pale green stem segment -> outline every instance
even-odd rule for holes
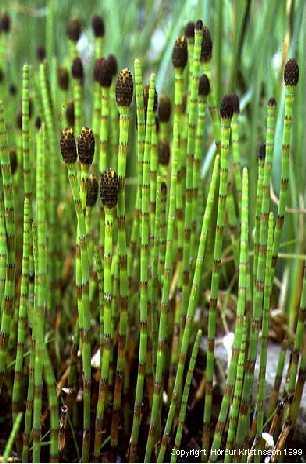
[[[268,223],[268,235],[266,243],[265,274],[264,272],[264,299],[260,348],[259,374],[257,395],[256,404],[256,430],[257,438],[260,439],[263,430],[264,422],[264,407],[266,376],[267,356],[269,329],[269,322],[270,298],[272,282],[271,279],[272,257],[273,250],[274,220],[273,213],[270,213]],[[259,456],[255,455],[256,462],[258,462]]]
[[[241,215],[240,255],[239,262],[239,283],[237,308],[234,339],[232,349],[232,356],[229,364],[226,384],[216,427],[210,454],[210,462],[215,462],[218,456],[216,451],[220,449],[223,432],[225,429],[226,422],[230,405],[232,401],[234,392],[238,361],[240,349],[242,342],[246,301],[246,283],[248,252],[248,235],[249,231],[248,224],[249,202],[248,196],[249,192],[248,185],[248,173],[245,167],[242,174],[242,192]]]
[[[171,458],[171,462],[176,462],[176,455],[175,450],[180,448],[182,438],[182,434],[186,416],[188,400],[190,388],[191,383],[196,362],[197,356],[199,349],[202,332],[200,329],[197,333],[195,341],[193,347],[190,359],[187,373],[183,392],[181,405],[179,413],[178,425],[177,430],[175,437],[175,448]],[[161,456],[162,460],[158,462],[163,462],[163,456],[167,448],[164,448],[165,440],[163,440],[162,443],[158,458],[158,460]]]
[[[199,226],[197,218],[199,217],[199,211],[202,214],[201,194],[199,193],[201,177],[200,179],[200,167],[203,150],[205,129],[206,118],[207,98],[200,95],[198,95],[198,113],[196,125],[195,146],[195,152],[193,168],[193,203],[192,207],[193,215],[192,231],[191,240],[191,250],[196,250],[198,246],[198,234],[197,234]]]
[[[90,400],[91,378],[91,353],[89,336],[90,330],[90,323],[88,294],[89,268],[87,247],[86,238],[86,223],[81,198],[79,185],[77,167],[73,164],[68,164],[68,177],[72,192],[77,219],[77,252],[80,256],[80,260],[76,260],[76,281],[81,283],[81,287],[77,288],[78,296],[79,325],[80,331],[80,346],[82,358],[83,394],[83,435],[82,460],[86,462],[89,458],[90,430]]]
[[[284,119],[284,123],[282,145],[281,179],[279,203],[278,206],[278,214],[275,227],[273,251],[273,255],[271,275],[271,280],[273,284],[274,279],[281,235],[283,227],[285,213],[287,205],[288,195],[289,171],[289,163],[291,144],[292,130],[293,108],[296,92],[296,86],[285,86],[285,98]],[[272,412],[275,408],[281,382],[285,363],[286,349],[287,342],[286,340],[279,355],[279,356],[274,385],[271,395],[269,408]]]
[[[260,245],[260,223],[261,215],[260,217],[262,203],[263,191],[264,159],[258,159],[258,166],[257,189],[256,195],[255,218],[254,245],[254,256],[253,267],[254,283],[253,292],[255,296],[254,301],[257,300],[254,304],[263,304],[258,300],[262,301],[262,290],[257,288],[257,278],[258,264]]]
[[[212,395],[213,383],[214,361],[214,348],[216,332],[217,304],[218,299],[222,250],[223,234],[225,223],[225,207],[228,185],[228,165],[229,147],[231,120],[226,118],[221,118],[221,158],[220,162],[221,166],[220,181],[218,200],[217,222],[214,247],[214,258],[211,283],[211,289],[208,324],[208,348],[207,355],[206,378],[205,399],[203,421],[203,447],[208,452],[210,441],[210,423],[212,408]]]
[[[125,106],[119,106],[119,136],[118,159],[118,173],[120,185],[120,189],[118,199],[118,208],[117,212],[118,220],[118,248],[117,246],[119,265],[119,296],[118,300],[119,312],[118,343],[118,354],[116,370],[116,375],[114,391],[113,417],[112,422],[112,446],[115,447],[118,443],[118,423],[122,401],[121,397],[124,378],[126,351],[126,341],[128,322],[128,281],[127,258],[126,225],[126,190],[125,186],[126,170],[128,151],[128,143],[130,119],[130,108]]]
[[[208,96],[208,106],[211,119],[212,120],[213,130],[217,153],[220,153],[221,145],[222,141],[220,141],[221,136],[220,127],[220,120],[214,87],[213,83],[211,65],[211,60],[203,63],[203,71],[207,76],[210,82],[210,92]]]
[[[213,208],[215,203],[214,200],[218,185],[220,169],[219,162],[219,155],[215,159],[213,172],[208,195],[207,202],[203,219],[198,251],[192,285],[187,312],[185,327],[183,333],[178,364],[172,396],[170,408],[164,430],[163,439],[165,449],[167,447],[171,433],[174,418],[176,412],[180,406],[182,391],[182,384],[185,365],[192,334],[195,310],[198,302],[200,282],[202,273],[202,269],[207,243],[208,232],[211,226]]]
[[[100,452],[102,443],[103,423],[107,401],[107,391],[110,365],[113,348],[113,334],[114,330],[112,322],[112,308],[113,290],[111,268],[113,253],[113,238],[114,216],[114,210],[106,207],[104,208],[105,216],[105,227],[104,250],[104,294],[103,317],[103,352],[100,353],[100,375],[99,394],[97,406],[96,426],[94,448],[94,455],[96,459],[100,459]]]
[[[23,241],[22,272],[19,307],[18,324],[17,347],[15,366],[15,372],[12,399],[12,409],[14,420],[21,407],[23,380],[23,362],[24,350],[26,339],[26,324],[28,313],[29,276],[29,262],[31,230],[30,215],[30,205],[29,198],[25,196],[24,203]]]
[[[239,121],[239,114],[234,113],[232,119],[232,123],[231,127],[232,131],[232,144],[233,166],[233,170],[235,186],[237,194],[238,204],[239,206],[241,202],[242,188],[241,168],[240,159],[240,144]]]
[[[4,462],[8,462],[9,460],[13,445],[17,437],[23,415],[23,412],[19,412],[14,420],[13,427],[11,431],[10,435],[5,447],[3,455],[3,460]]]
[[[4,110],[2,101],[0,101],[0,159],[2,179],[4,204],[4,211],[8,253],[6,267],[6,277],[4,289],[4,295],[2,301],[2,310],[0,344],[0,385],[3,381],[7,365],[7,357],[8,339],[10,332],[11,322],[13,318],[15,291],[15,207],[13,185],[13,180],[11,172],[10,157],[9,158],[7,133],[4,118]]]
[[[200,59],[202,39],[203,36],[202,29],[195,31],[195,38],[192,63],[192,79],[190,87],[190,97],[188,107],[188,123],[187,146],[186,173],[185,198],[184,234],[183,245],[182,274],[183,280],[183,289],[181,305],[181,328],[184,328],[190,288],[190,262],[190,255],[193,255],[193,251],[190,246],[191,242],[192,223],[194,215],[193,206],[193,176],[195,149],[197,114],[198,92],[200,72]]]
[[[165,263],[163,271],[163,279],[160,316],[158,340],[156,369],[154,381],[154,385],[153,400],[151,412],[149,433],[146,446],[145,461],[150,461],[155,441],[157,437],[155,433],[160,410],[161,392],[163,383],[166,358],[166,346],[168,334],[168,320],[169,298],[173,259],[173,244],[175,225],[176,197],[176,187],[178,168],[179,142],[179,112],[175,111],[174,119],[172,152],[171,169],[171,176],[168,213],[167,234],[167,239],[165,255]],[[181,103],[181,86],[182,74],[181,70],[175,69],[175,107],[177,108]]]
[[[149,244],[150,222],[150,164],[151,142],[151,135],[153,130],[154,118],[153,108],[155,91],[155,76],[153,73],[150,79],[149,96],[147,109],[145,147],[143,159],[142,178],[141,211],[141,245],[140,268],[140,301],[139,305],[140,309],[139,320],[140,330],[139,353],[138,374],[137,379],[133,421],[130,445],[130,454],[129,458],[130,462],[134,462],[136,456],[141,418],[141,414],[147,357],[148,325],[148,295],[149,265]]]
[[[140,219],[141,197],[142,193],[141,189],[142,183],[142,170],[145,141],[145,118],[143,89],[142,66],[140,60],[136,59],[134,63],[135,83],[136,108],[137,122],[137,138],[136,142],[137,158],[136,168],[137,178],[136,203],[135,208],[135,212],[133,220],[129,251],[128,270],[128,274],[130,278],[130,290],[133,283],[132,274],[134,261],[138,260],[138,246],[140,226]]]
[[[32,238],[32,191],[30,170],[29,147],[29,65],[24,65],[23,69],[22,92],[22,152],[24,179],[24,191],[25,195],[24,202],[24,218],[22,266],[22,272],[20,294],[18,322],[18,340],[15,367],[15,376],[13,390],[12,406],[14,418],[19,411],[22,393],[23,375],[23,363],[24,347],[26,339],[26,323],[28,315],[29,276],[29,257],[32,250],[31,242]]]

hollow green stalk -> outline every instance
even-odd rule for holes
[[[183,392],[182,397],[181,407],[179,412],[178,425],[175,437],[175,449],[179,449],[181,445],[182,435],[184,425],[186,416],[188,400],[190,388],[191,383],[196,362],[197,356],[199,350],[202,333],[200,329],[197,333],[195,341],[193,346],[192,353],[190,359],[187,373]],[[171,462],[176,462],[176,454],[175,451],[172,455]],[[163,441],[162,443],[160,453],[161,455],[163,446]]]
[[[194,253],[190,246],[191,242],[192,223],[194,214],[193,209],[193,171],[195,167],[194,162],[196,133],[198,93],[200,72],[200,59],[202,39],[203,33],[202,29],[196,29],[195,33],[194,48],[192,60],[192,79],[190,87],[190,98],[188,106],[188,123],[187,146],[186,171],[185,205],[184,228],[183,253],[182,265],[183,283],[183,287],[181,307],[181,329],[183,330],[185,324],[186,310],[187,312],[190,284],[190,255]]]
[[[210,456],[210,461],[213,462],[217,459],[217,450],[220,449],[222,437],[225,427],[229,409],[233,396],[234,392],[239,352],[242,341],[245,312],[246,298],[246,275],[248,255],[248,233],[249,235],[248,225],[249,201],[248,196],[249,192],[248,185],[248,172],[244,167],[242,177],[242,192],[241,215],[240,255],[239,262],[239,284],[237,308],[234,339],[232,350],[232,356],[229,364],[228,373],[217,424],[215,430]]]
[[[131,437],[130,452],[129,458],[131,463],[135,460],[139,435],[139,431],[141,416],[141,408],[143,399],[143,395],[147,357],[148,325],[148,297],[149,261],[150,206],[150,154],[152,150],[151,143],[153,131],[153,126],[155,123],[153,109],[155,90],[155,75],[152,74],[150,80],[149,95],[146,119],[146,126],[145,147],[143,159],[142,178],[141,211],[141,246],[140,269],[140,313],[139,317],[140,331],[139,352],[138,373],[136,387],[136,396],[134,408],[134,413]]]
[[[2,301],[2,311],[0,345],[0,383],[3,383],[7,362],[7,356],[8,340],[13,313],[15,292],[15,212],[14,201],[13,180],[11,172],[10,158],[8,151],[8,146],[7,133],[4,118],[4,111],[3,104],[0,100],[0,159],[3,189],[5,222],[8,253],[6,267],[6,278],[4,290],[4,295]]]
[[[115,425],[120,412],[122,389],[123,384],[126,355],[126,342],[128,319],[128,283],[127,260],[126,225],[126,191],[125,184],[128,149],[128,143],[130,119],[130,107],[118,105],[119,115],[119,136],[118,159],[118,174],[120,185],[120,190],[118,198],[118,208],[117,212],[118,222],[118,249],[119,271],[119,305],[118,352],[114,393],[113,415],[112,436],[112,445],[117,447],[118,441],[118,431]]]
[[[200,281],[202,273],[202,267],[204,260],[207,243],[208,232],[211,226],[212,214],[214,203],[214,199],[218,184],[219,176],[219,155],[215,160],[205,211],[203,218],[202,226],[197,257],[188,307],[185,327],[183,333],[178,364],[170,406],[163,434],[163,446],[166,450],[169,440],[176,411],[179,409],[181,400],[183,375],[188,351],[192,334],[195,310],[198,302]],[[159,454],[158,460],[163,461],[163,455]]]
[[[105,217],[105,227],[104,250],[104,294],[103,317],[103,352],[100,352],[100,367],[101,371],[100,375],[99,392],[97,407],[96,424],[94,447],[94,453],[95,459],[99,459],[102,442],[103,424],[104,416],[107,403],[107,390],[109,375],[109,369],[112,351],[113,349],[113,338],[112,315],[111,304],[113,296],[112,294],[113,288],[112,284],[111,267],[113,252],[113,232],[114,212],[113,208],[104,207]]]
[[[265,388],[267,360],[268,339],[269,333],[269,320],[270,298],[272,282],[270,277],[271,277],[273,243],[274,221],[273,213],[270,213],[269,217],[268,232],[268,236],[266,244],[265,275],[264,273],[264,299],[263,310],[262,325],[260,345],[260,352],[259,371],[258,386],[256,402],[256,433],[258,438],[260,438],[263,430],[264,422],[264,410]],[[256,454],[255,460],[259,458]]]
[[[207,355],[206,378],[205,397],[203,421],[203,448],[209,450],[210,434],[210,423],[212,408],[212,396],[214,364],[214,348],[216,331],[217,305],[219,288],[221,260],[222,256],[222,248],[223,234],[225,222],[225,205],[227,193],[228,181],[228,161],[231,118],[225,117],[221,117],[221,156],[220,160],[221,168],[218,201],[217,224],[216,228],[214,248],[214,258],[211,282],[211,290],[209,310],[208,329],[208,348]]]
[[[150,461],[153,448],[156,438],[155,434],[158,420],[163,382],[166,357],[166,347],[168,334],[168,330],[167,326],[168,322],[169,296],[173,261],[173,245],[175,225],[176,197],[176,186],[178,170],[179,138],[179,109],[182,99],[181,95],[182,73],[181,69],[175,68],[175,104],[176,110],[174,116],[173,138],[171,168],[171,178],[169,198],[168,218],[167,227],[167,238],[165,256],[165,263],[163,271],[163,277],[161,301],[160,317],[158,338],[157,357],[156,369],[154,381],[154,385],[153,400],[150,419],[150,425],[148,438],[146,446],[145,462]]]

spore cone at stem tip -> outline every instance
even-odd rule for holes
[[[237,94],[232,94],[233,113],[239,114],[240,110],[240,105],[239,98]]]
[[[37,116],[35,120],[35,126],[37,130],[38,128],[38,131],[41,127],[41,120],[40,116]]]
[[[79,39],[81,34],[82,28],[80,20],[77,18],[73,18],[68,22],[66,31],[69,39],[74,42],[78,42]]]
[[[72,164],[76,162],[77,158],[77,151],[76,146],[75,139],[72,128],[66,128],[62,130],[60,141],[60,145],[62,157],[65,163],[68,164]]]
[[[86,184],[86,206],[88,207],[92,207],[96,204],[98,196],[98,193],[99,187],[97,178],[95,176],[91,176],[87,179]]]
[[[65,111],[67,123],[69,127],[74,127],[75,123],[75,119],[74,102],[72,101],[68,103],[66,109],[66,113]]]
[[[210,83],[208,78],[206,74],[202,74],[199,79],[199,87],[198,92],[200,96],[206,97],[209,95],[210,91]]]
[[[186,40],[190,40],[194,39],[194,37],[195,23],[192,21],[190,21],[186,24],[185,29],[185,37],[188,39]]]
[[[169,164],[170,156],[170,146],[168,142],[166,142],[160,141],[158,145],[158,158],[159,164],[166,166]]]
[[[133,96],[133,78],[131,73],[128,68],[124,68],[124,69],[120,71],[117,78],[116,87],[116,101],[118,106],[128,106],[131,104]]]
[[[222,98],[222,99],[220,107],[220,114],[222,119],[231,119],[233,114],[233,104],[232,97],[231,95],[227,95]]]
[[[203,28],[203,37],[201,49],[201,61],[203,62],[207,62],[211,59],[212,55],[212,51],[213,45],[209,29],[205,26]]]
[[[118,73],[118,63],[117,59],[115,55],[111,53],[111,54],[108,55],[106,59],[108,63],[108,65],[113,77]]]
[[[195,26],[195,30],[197,31],[201,31],[203,28],[203,21],[200,19],[196,21]]]
[[[69,86],[69,75],[68,70],[64,67],[59,66],[57,70],[57,79],[58,85],[61,90],[67,91]]]
[[[288,60],[285,66],[284,73],[284,77],[285,85],[288,86],[293,86],[297,85],[299,78],[299,67],[297,61],[293,58]]]
[[[160,122],[169,122],[171,115],[171,101],[169,97],[167,96],[162,96],[159,98],[158,105],[158,109],[157,111]]]
[[[100,196],[102,203],[106,208],[110,209],[114,208],[117,204],[118,200],[119,184],[119,179],[117,173],[112,169],[108,169],[102,173],[100,181]]]
[[[268,101],[268,106],[272,107],[276,107],[277,103],[276,99],[274,97],[270,97]]]
[[[84,76],[83,73],[83,66],[82,61],[80,57],[77,57],[73,60],[71,69],[72,77],[77,80],[82,81]]]
[[[81,133],[78,139],[78,154],[80,163],[84,165],[91,165],[93,161],[95,146],[95,140],[93,132],[90,128],[86,127],[81,128]]]
[[[100,15],[96,15],[92,17],[92,27],[95,37],[103,37],[105,32],[104,20],[103,19]]]
[[[112,70],[109,63],[107,60],[108,59],[100,58],[96,60],[96,61],[94,69],[94,79],[98,82],[99,82],[102,87],[110,87],[112,82],[112,76],[113,78]]]
[[[46,50],[44,46],[38,46],[36,50],[36,55],[37,59],[39,62],[43,62],[46,58]]]
[[[7,34],[8,33],[10,32],[11,28],[11,19],[8,13],[3,13],[3,14],[0,19],[0,31],[2,31]]]
[[[16,150],[12,149],[11,149],[9,153],[10,157],[11,171],[12,175],[14,175],[16,171],[18,166],[18,162]]]
[[[188,54],[187,43],[185,36],[181,36],[176,39],[173,49],[172,54],[172,63],[174,67],[180,69],[184,69],[187,63],[188,58]]]
[[[9,86],[9,93],[11,96],[15,96],[17,93],[17,88],[15,84],[13,83],[12,82]]]
[[[267,144],[263,143],[259,145],[258,155],[258,159],[260,160],[264,160],[266,155],[266,145]]]

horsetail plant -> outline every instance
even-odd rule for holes
[[[216,317],[220,275],[220,269],[222,253],[223,230],[225,225],[225,203],[227,194],[228,182],[228,165],[229,145],[231,121],[233,113],[233,105],[231,96],[224,96],[220,106],[221,126],[221,147],[220,170],[220,182],[218,198],[218,203],[217,222],[214,249],[214,259],[211,282],[211,289],[208,324],[208,344],[206,374],[205,399],[203,421],[203,448],[209,450],[210,434],[210,422],[212,406],[212,387],[214,364],[214,350],[216,330]]]
[[[103,326],[103,353],[100,354],[100,366],[101,370],[99,388],[99,394],[97,407],[96,425],[94,447],[94,455],[96,459],[100,459],[100,451],[102,442],[103,422],[107,400],[107,388],[108,384],[110,360],[113,347],[113,333],[111,309],[113,285],[112,287],[111,265],[113,250],[113,233],[114,209],[117,205],[118,201],[119,177],[115,171],[110,169],[103,172],[100,181],[100,197],[105,210],[105,228],[104,251],[104,283]]]
[[[112,437],[112,442],[115,447],[118,442],[117,430],[118,424],[118,416],[121,405],[121,398],[126,352],[126,341],[128,318],[128,285],[127,262],[126,228],[125,215],[125,204],[126,200],[125,193],[125,188],[126,166],[128,150],[128,139],[130,119],[130,108],[133,96],[133,80],[132,75],[129,70],[126,68],[119,72],[116,85],[116,100],[119,111],[119,138],[118,161],[118,175],[120,188],[118,198],[118,213],[117,217],[118,225],[118,250],[119,272],[119,311],[118,354],[114,394]]]

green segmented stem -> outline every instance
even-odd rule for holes
[[[234,112],[232,119],[231,129],[232,131],[232,144],[233,166],[233,171],[236,191],[237,193],[238,205],[240,205],[242,192],[242,180],[241,176],[240,153],[240,144],[239,121],[239,113]]]
[[[90,433],[90,400],[91,378],[91,353],[89,337],[90,325],[88,293],[89,272],[89,268],[86,238],[86,223],[79,190],[77,167],[73,164],[68,164],[68,177],[72,192],[78,222],[77,227],[77,248],[76,252],[80,254],[80,259],[76,261],[76,283],[81,282],[81,288],[77,288],[78,296],[79,325],[80,329],[80,347],[82,355],[83,398],[83,434],[82,457],[83,462],[88,461],[89,457]]]
[[[172,159],[171,162],[171,176],[168,213],[167,232],[166,234],[167,238],[165,256],[165,263],[163,271],[163,279],[159,328],[158,338],[157,357],[154,385],[153,400],[150,419],[150,426],[145,455],[145,462],[150,461],[155,440],[156,430],[159,414],[161,396],[161,392],[163,384],[166,355],[166,348],[168,332],[167,324],[168,320],[170,282],[172,270],[173,258],[173,244],[175,224],[176,198],[176,186],[178,170],[179,138],[179,119],[181,100],[182,71],[176,68],[175,71],[175,108],[173,134]]]
[[[79,79],[74,79],[73,77],[72,82],[73,98],[74,104],[75,126],[75,132],[76,134],[80,134],[81,130],[81,126],[82,106],[82,90],[81,83]]]
[[[177,257],[179,264],[182,260],[183,254],[184,232],[184,212],[183,207],[185,183],[186,167],[185,152],[182,141],[183,136],[182,133],[178,133],[177,150],[176,159],[177,167],[176,196],[176,219],[177,241]],[[183,93],[184,79],[183,70],[179,68],[175,68],[175,97],[174,120],[173,125],[177,124],[179,128],[184,127],[183,120]],[[175,143],[174,134],[174,126],[173,129],[173,144]],[[176,147],[172,146],[172,155]],[[171,163],[174,161],[172,156]]]
[[[292,125],[293,105],[296,93],[296,86],[285,85],[285,99],[284,120],[284,124],[282,146],[281,178],[280,194],[278,208],[278,216],[277,218],[274,236],[273,259],[273,273],[274,275],[277,258],[279,246],[280,238],[283,226],[285,212],[288,201],[289,166],[289,161],[292,132]]]
[[[193,203],[192,207],[193,215],[192,231],[191,240],[191,249],[196,250],[198,245],[197,230],[197,218],[200,201],[199,195],[200,177],[200,167],[202,155],[205,129],[206,115],[207,102],[207,98],[200,95],[198,95],[198,114],[196,123],[195,146],[195,151],[193,163]]]
[[[174,417],[176,412],[180,406],[180,402],[182,391],[182,383],[187,354],[189,347],[192,334],[195,310],[198,302],[199,290],[200,283],[202,272],[202,268],[207,242],[208,232],[211,226],[212,213],[214,204],[214,199],[217,188],[219,175],[219,155],[215,159],[213,172],[208,195],[207,202],[203,219],[201,232],[198,251],[192,285],[187,312],[185,327],[183,333],[177,370],[175,380],[170,407],[168,414],[167,421],[164,429],[163,440],[163,446],[165,450],[167,447],[171,433]],[[162,460],[163,456],[158,456],[158,460]]]
[[[257,276],[258,266],[258,260],[260,245],[260,227],[261,211],[263,192],[263,184],[264,164],[264,159],[258,158],[258,166],[257,189],[256,195],[255,218],[254,246],[254,260],[253,264],[254,282],[254,288],[255,300],[257,299],[256,304],[263,304],[260,302],[262,299],[262,288],[258,286]],[[257,298],[256,293],[259,295]],[[258,299],[261,298],[261,300]]]
[[[13,314],[15,291],[15,211],[14,200],[13,181],[11,173],[10,156],[9,158],[7,135],[4,119],[4,110],[2,101],[0,101],[0,158],[2,179],[5,215],[5,222],[7,241],[8,253],[6,267],[6,278],[4,290],[4,295],[2,301],[2,311],[0,343],[0,383],[2,383],[4,374],[6,369],[8,337],[10,332],[10,327]]]
[[[111,167],[116,168],[117,164],[117,159],[116,154],[118,153],[119,133],[119,115],[115,97],[115,80],[114,78],[110,90],[110,132],[109,136],[110,148],[112,155],[111,163]]]
[[[213,127],[213,131],[217,152],[220,153],[221,144],[222,144],[220,129],[220,119],[217,105],[215,92],[213,83],[211,67],[211,59],[203,64],[203,71],[207,76],[211,85],[210,86],[210,92],[208,96],[208,106],[210,115],[212,122]]]
[[[239,353],[237,369],[234,392],[233,399],[230,407],[229,416],[228,434],[225,449],[230,451],[234,447],[236,432],[237,425],[239,413],[239,407],[241,396],[243,384],[244,372],[244,366],[246,354],[247,329],[246,318],[243,319],[241,346],[239,348]],[[224,462],[232,462],[232,457],[229,452],[225,456]]]
[[[105,227],[104,250],[104,294],[103,317],[103,354],[100,352],[100,367],[101,371],[100,375],[99,392],[97,407],[96,426],[94,448],[94,455],[96,459],[100,459],[100,451],[102,442],[103,422],[107,400],[107,390],[109,375],[109,368],[113,346],[112,310],[111,305],[113,296],[112,293],[113,288],[112,283],[111,266],[113,251],[113,233],[114,211],[111,209],[104,207],[105,217]]]
[[[166,234],[167,226],[167,186],[168,185],[164,184],[165,189],[164,187],[161,191],[161,203],[160,218],[158,236],[158,273],[159,285],[161,288],[162,282],[162,276],[164,268],[165,260],[166,245],[167,241],[166,239],[167,233]]]
[[[15,365],[15,372],[12,399],[12,405],[13,417],[16,418],[16,415],[20,409],[21,405],[23,378],[23,364],[24,348],[26,340],[26,327],[28,299],[29,281],[29,264],[30,242],[31,235],[30,232],[31,227],[30,218],[30,201],[28,197],[25,197],[24,202],[24,215],[23,238],[22,274],[21,280],[20,299],[19,305],[18,324],[17,349]]]
[[[156,342],[157,338],[154,338],[154,334],[157,334],[158,329],[157,314],[157,270],[158,254],[157,237],[159,226],[159,218],[157,218],[157,209],[160,213],[160,207],[157,203],[160,198],[160,192],[157,192],[158,187],[157,178],[158,163],[157,154],[157,130],[155,120],[152,125],[151,134],[150,167],[150,235],[149,239],[150,249],[150,277],[148,282],[149,292],[148,302],[149,318],[149,343],[148,348],[151,352],[148,359],[151,359],[149,370],[151,371],[153,366],[155,365],[156,353]]]
[[[47,278],[47,236],[46,231],[47,221],[45,175],[46,167],[46,153],[45,146],[46,144],[44,127],[43,125],[36,137],[37,156],[36,154],[36,210],[37,250],[35,262],[35,267],[36,271],[35,282],[36,289],[35,296],[34,319],[36,319],[35,348],[35,364],[34,377],[36,368],[38,367],[38,375],[42,375],[40,363],[42,365],[45,372],[49,400],[50,412],[50,458],[51,462],[57,461],[58,455],[58,443],[57,439],[58,425],[58,417],[56,391],[55,387],[56,383],[53,372],[47,349],[44,343],[44,331],[43,322],[39,322],[44,320],[44,314],[48,299]],[[39,392],[35,388],[36,400],[39,406],[41,399],[38,398]],[[40,359],[37,367],[37,356],[43,356],[44,362]],[[37,443],[37,453],[39,453],[39,446]]]
[[[118,161],[118,174],[120,185],[120,190],[118,198],[118,208],[117,212],[118,218],[118,248],[119,270],[119,316],[118,339],[118,354],[116,370],[116,376],[114,392],[113,418],[112,433],[112,445],[117,447],[118,439],[118,433],[116,423],[118,423],[119,413],[121,406],[121,397],[125,364],[126,352],[126,340],[128,320],[128,284],[127,261],[126,224],[126,204],[125,187],[126,167],[128,151],[128,142],[130,118],[130,111],[129,107],[119,106],[119,138]]]
[[[265,380],[267,361],[267,354],[269,330],[269,320],[270,298],[272,282],[271,277],[273,243],[274,221],[273,213],[270,213],[268,227],[268,236],[266,244],[265,275],[264,280],[264,299],[261,336],[260,347],[260,356],[259,373],[256,406],[256,432],[259,439],[263,430],[264,420],[264,409],[265,387]],[[256,455],[254,459],[258,459]]]
[[[294,396],[289,408],[289,420],[293,427],[295,426],[299,410],[300,405],[302,398],[303,391],[306,378],[306,343],[303,343],[303,348],[300,352],[301,357],[297,379],[294,394]],[[306,303],[305,290],[306,286],[305,281],[305,267],[304,269],[304,274],[303,291],[301,301],[301,305],[300,309],[303,313],[304,318]]]
[[[103,55],[104,41],[104,37],[95,37],[94,39],[95,55],[96,59],[98,59],[102,57]]]
[[[249,210],[248,203],[248,172],[244,167],[242,177],[242,192],[241,215],[240,255],[239,262],[239,284],[237,308],[235,327],[235,332],[232,350],[232,356],[229,365],[227,379],[224,391],[224,395],[222,401],[210,454],[210,461],[213,462],[217,459],[217,451],[221,445],[222,435],[224,431],[229,408],[233,397],[235,385],[237,367],[239,355],[239,350],[242,343],[243,327],[243,323],[245,315],[246,297],[246,275],[248,255],[248,214]]]
[[[50,258],[48,273],[51,289],[57,280],[58,254],[60,239],[57,235],[58,230],[57,225],[56,209],[57,205],[57,197],[59,190],[59,186],[58,182],[59,176],[55,175],[59,166],[57,155],[56,142],[56,132],[52,112],[48,76],[46,66],[46,64],[41,64],[39,71],[39,81],[42,98],[43,108],[43,114],[46,127],[46,131],[48,144],[48,148],[50,151],[48,169],[48,174],[50,181],[50,188],[48,192],[49,201],[48,210],[48,220],[49,224],[48,233],[49,240],[48,241],[49,254]],[[55,308],[55,292],[49,292],[49,308]]]
[[[287,204],[289,173],[289,162],[292,131],[292,125],[293,107],[296,91],[296,86],[285,86],[285,97],[284,120],[282,147],[281,185],[278,209],[278,214],[275,227],[272,264],[271,276],[271,280],[273,284],[275,273],[280,239],[284,221],[284,217]],[[282,375],[285,363],[286,347],[286,341],[284,341],[281,351],[279,355],[274,384],[270,399],[270,403],[269,407],[270,411],[274,411],[280,386],[281,385]]]
[[[289,398],[293,397],[295,391],[296,385],[296,378],[298,370],[299,360],[303,351],[304,329],[305,318],[306,310],[306,262],[304,262],[303,279],[303,284],[297,324],[295,335],[294,346],[292,351],[291,362],[289,373],[289,379],[287,387],[287,392]]]
[[[152,150],[151,143],[151,139],[154,129],[153,127],[155,123],[153,109],[155,90],[155,75],[152,74],[150,80],[149,95],[146,119],[146,126],[145,147],[143,159],[142,178],[141,211],[141,246],[140,269],[140,301],[139,305],[140,309],[139,319],[140,331],[139,352],[138,373],[136,387],[136,396],[134,408],[134,413],[131,437],[130,452],[129,458],[131,463],[135,460],[139,435],[139,430],[141,418],[141,413],[147,356],[148,322],[148,297],[149,261],[150,206],[150,154]]]
[[[8,252],[7,247],[7,243],[5,225],[5,211],[4,206],[3,197],[2,178],[1,180],[1,184],[0,207],[0,309],[0,317],[2,317],[2,304],[5,286],[6,274],[6,270],[7,254]]]
[[[143,89],[142,66],[140,60],[136,59],[134,63],[135,85],[136,108],[137,120],[137,139],[136,143],[137,151],[137,162],[136,166],[137,176],[137,184],[136,199],[135,212],[133,220],[130,244],[129,251],[130,249],[129,256],[128,273],[130,277],[132,273],[133,258],[139,254],[137,253],[140,225],[141,190],[142,182],[142,168],[145,140],[145,119]],[[130,284],[132,284],[132,279],[130,279]]]
[[[150,285],[150,290],[151,294],[150,299],[152,306],[152,326],[153,358],[153,370],[155,373],[156,363],[157,344],[158,334],[158,294],[159,290],[158,269],[159,249],[159,245],[161,238],[161,233],[160,233],[162,221],[166,221],[165,213],[166,205],[166,187],[164,183],[162,183],[162,179],[160,175],[157,176],[156,201],[156,209],[154,229],[154,243],[152,256],[151,273],[150,279],[153,281]]]
[[[228,165],[229,145],[231,120],[226,118],[221,118],[221,155],[220,162],[221,166],[220,181],[218,200],[217,222],[214,247],[214,260],[212,273],[210,303],[209,308],[208,331],[208,347],[207,356],[206,379],[205,397],[203,421],[203,448],[209,450],[210,434],[210,422],[212,407],[212,387],[214,367],[214,349],[216,330],[217,302],[219,289],[220,271],[222,252],[223,233],[225,222],[225,205],[227,193],[228,181]]]
[[[92,126],[95,139],[95,143],[98,148],[100,145],[99,139],[100,135],[101,109],[101,87],[99,83],[95,81],[93,83],[93,103]],[[99,166],[99,161],[98,159],[94,159],[94,163],[98,166]],[[96,153],[96,157],[99,156],[99,152],[97,149]]]
[[[34,397],[33,420],[33,462],[40,462],[41,440],[41,424],[42,402],[43,375],[44,343],[44,316],[46,304],[46,292],[47,256],[45,227],[46,217],[44,187],[44,177],[42,177],[42,161],[44,154],[43,144],[44,144],[42,129],[37,136],[37,162],[36,185],[36,195],[37,199],[36,206],[36,230],[37,234],[34,241],[35,282],[35,297],[33,317],[33,329],[35,345],[34,380]]]
[[[181,407],[179,412],[178,425],[175,437],[175,449],[179,449],[181,445],[182,435],[184,425],[186,416],[188,399],[189,395],[190,387],[192,379],[196,361],[200,345],[201,336],[203,331],[199,330],[196,335],[196,339],[193,346],[192,353],[190,359],[187,373],[183,392],[182,397]],[[171,462],[176,462],[176,454],[175,451],[172,455]],[[162,453],[163,441],[162,443],[160,453]]]
[[[101,107],[100,130],[100,135],[99,139],[100,143],[99,162],[99,170],[101,174],[106,168],[107,166],[108,139],[109,127],[110,97],[110,92],[109,87],[101,86]]]
[[[14,420],[12,429],[8,440],[5,447],[3,454],[3,458],[4,462],[8,462],[9,460],[13,445],[17,437],[23,415],[23,412],[19,412]]]
[[[34,387],[34,347],[32,342],[30,349],[30,356],[28,370],[28,374],[29,378],[27,395],[26,404],[25,417],[25,421],[23,437],[22,460],[22,462],[29,462],[29,449],[30,435],[32,428],[33,407]]]
[[[184,232],[182,269],[183,275],[183,289],[181,307],[181,328],[184,328],[190,288],[190,254],[194,251],[190,249],[191,242],[191,238],[193,215],[193,171],[195,167],[194,161],[197,117],[197,103],[199,82],[200,70],[200,58],[203,33],[202,29],[196,29],[195,33],[194,50],[192,62],[192,80],[190,88],[190,98],[188,106],[188,124],[187,147],[186,172],[185,205]]]

